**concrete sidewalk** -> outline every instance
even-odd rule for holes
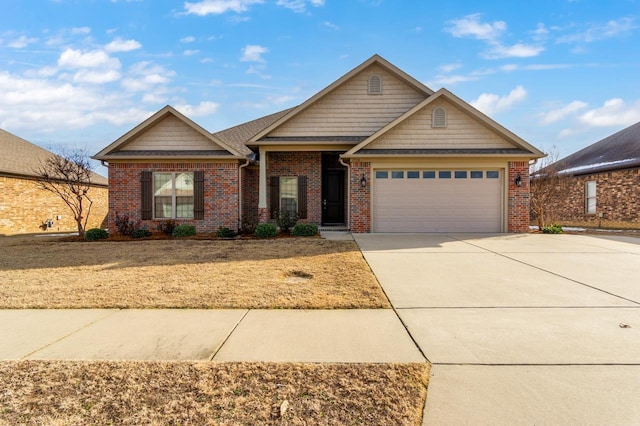
[[[426,362],[392,309],[364,310],[122,310],[0,310],[0,360],[36,359],[57,360],[204,360],[227,361],[320,362]]]

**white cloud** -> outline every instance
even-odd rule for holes
[[[633,30],[639,28],[635,23],[635,18],[626,17],[616,20],[611,20],[604,24],[591,26],[591,27],[580,33],[566,35],[558,38],[557,43],[589,43],[605,39],[628,34]]]
[[[504,21],[495,21],[491,23],[481,22],[480,19],[482,15],[480,13],[468,15],[462,18],[449,21],[450,26],[444,30],[450,33],[455,37],[459,38],[464,37],[472,37],[481,40],[495,40],[506,30],[507,26]]]
[[[195,37],[191,36],[187,36],[180,39],[180,42],[183,43],[193,43],[195,41]]]
[[[161,66],[148,61],[144,61],[134,64],[128,71],[129,76],[122,80],[122,86],[126,89],[133,92],[155,90],[158,85],[168,84],[175,75],[174,71],[168,70]]]
[[[187,56],[191,56],[196,55],[201,51],[193,49],[188,49],[184,51],[183,50],[183,55]]]
[[[33,44],[39,40],[36,38],[31,38],[23,35],[7,43],[7,46],[13,48],[17,49],[21,49],[28,46],[29,44]]]
[[[118,38],[109,43],[105,47],[106,52],[126,52],[136,50],[142,47],[141,43],[137,41],[132,39],[128,40],[123,40]]]
[[[328,21],[324,21],[322,24],[322,27],[326,29],[334,31],[338,31],[340,28],[340,27]]]
[[[481,55],[487,59],[493,59],[510,58],[514,57],[519,58],[524,58],[538,56],[545,48],[541,46],[529,45],[518,43],[511,46],[506,46],[499,44],[497,44],[488,51]]]
[[[307,7],[307,1],[303,0],[278,0],[277,5],[287,8],[297,13],[302,13],[306,12]],[[324,6],[325,0],[310,0],[308,3],[315,7],[319,7]]]
[[[80,70],[75,74],[73,78],[74,82],[82,83],[99,84],[103,84],[119,80],[121,78],[121,74],[116,70]]]
[[[71,29],[71,33],[75,35],[83,34],[87,34],[91,33],[91,28],[86,26],[82,27],[75,27]]]
[[[207,57],[200,60],[200,62],[204,64],[207,63],[211,63],[215,61],[211,58]]]
[[[470,102],[470,104],[487,115],[490,115],[508,110],[514,105],[524,100],[527,94],[526,91],[520,84],[507,95],[501,96],[495,94],[485,93],[481,94],[476,100]]]
[[[211,14],[219,15],[230,11],[240,13],[247,11],[250,5],[263,3],[263,0],[204,0],[199,2],[185,2],[184,7],[187,14],[193,14],[201,16],[205,16]]]
[[[454,63],[450,64],[445,64],[438,67],[439,70],[444,73],[449,73],[456,70],[461,68],[463,64],[459,63]]]
[[[551,110],[542,115],[542,119],[541,120],[542,124],[551,124],[559,121],[574,113],[587,107],[588,105],[587,103],[580,101],[574,101],[562,107],[557,109]]]
[[[604,102],[603,106],[588,111],[577,118],[581,124],[591,127],[626,126],[633,124],[640,121],[640,101],[629,103],[619,98],[614,98]]]
[[[120,61],[116,58],[111,58],[105,51],[99,50],[95,50],[83,53],[79,50],[71,49],[66,49],[60,56],[58,60],[58,66],[62,68],[90,68],[107,67],[113,69],[120,68]]]
[[[268,48],[258,45],[246,45],[242,50],[242,56],[240,60],[244,62],[266,62],[262,56],[262,55],[269,52]]]
[[[246,74],[251,74],[256,75],[263,79],[270,79],[272,75],[264,74],[262,71],[266,68],[263,66],[257,65],[253,65],[249,67],[249,68],[246,72]]]
[[[216,103],[208,101],[203,101],[196,105],[190,105],[186,104],[180,105],[176,105],[175,108],[180,112],[186,116],[191,118],[205,116],[213,114],[219,109],[220,105]]]

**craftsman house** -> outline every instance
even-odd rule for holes
[[[171,107],[165,107],[95,155],[109,167],[110,225],[113,229],[115,213],[128,215],[152,228],[160,221],[170,218],[195,225],[199,232],[212,232],[221,226],[237,229],[244,223],[271,222],[279,211],[294,211],[302,222],[349,228],[354,232],[527,232],[529,224],[529,161],[545,154],[445,89],[435,92],[379,56],[375,55],[298,106],[212,134]]]
[[[56,195],[40,188],[37,182],[37,172],[47,159],[55,154],[8,132],[0,129],[0,194],[0,235],[62,231],[67,232],[77,232],[77,225],[68,206]],[[87,228],[102,226],[107,216],[108,204],[107,178],[93,173],[90,194],[93,203]]]
[[[555,203],[549,213],[550,217],[559,224],[576,226],[640,228],[640,122],[639,122],[603,139],[556,162],[548,167],[569,181],[563,199]]]

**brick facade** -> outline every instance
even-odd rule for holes
[[[636,169],[619,170],[588,175],[567,177],[571,180],[570,188],[564,198],[552,204],[556,207],[549,210],[548,220],[563,225],[614,228],[640,228],[640,169]],[[585,210],[585,186],[588,181],[596,181],[596,212],[588,215]]]
[[[530,196],[529,173],[529,166],[528,162],[509,162],[508,175],[508,232],[513,233],[522,233],[529,232],[530,215]],[[517,186],[515,182],[518,176],[521,178],[522,186]]]
[[[321,152],[268,152],[267,169],[267,183],[272,176],[282,177],[291,176],[307,176],[307,219],[301,219],[300,223],[309,223],[320,225],[322,220],[322,175],[322,169]],[[270,186],[267,184],[267,203],[269,203],[271,198]],[[268,204],[266,212],[262,212],[261,221],[264,221],[265,213],[269,212],[271,206]]]
[[[3,200],[0,206],[0,234],[7,235],[27,233],[60,232],[77,232],[77,226],[70,209],[57,195],[41,189],[35,180],[3,176],[0,176],[0,191]],[[106,187],[95,186],[91,188],[89,194],[93,202],[87,225],[87,229],[106,226],[106,221],[108,205],[108,191]],[[39,226],[49,219],[53,220],[53,226],[44,231]]]
[[[250,227],[259,223],[258,205],[259,199],[259,167],[247,167],[242,169],[242,223],[243,228],[248,226]]]
[[[371,232],[371,167],[369,162],[353,162],[350,166],[350,198],[349,202],[350,212],[350,228],[353,233],[366,233]],[[366,186],[363,188],[361,185],[361,180],[364,175],[367,180]]]
[[[238,183],[238,170],[239,164],[235,162],[187,163],[120,163],[110,162],[109,167],[109,232],[116,232],[115,223],[115,214],[128,215],[131,220],[136,221],[141,219],[141,171],[166,172],[191,172],[199,170],[204,171],[204,191],[205,207],[204,220],[184,219],[175,219],[178,224],[194,224],[198,233],[209,233],[214,232],[220,227],[227,227],[237,231],[239,226]],[[142,226],[152,230],[164,219],[154,219],[141,221]]]

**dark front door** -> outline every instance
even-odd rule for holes
[[[344,196],[345,170],[326,169],[323,170],[322,185],[322,220],[323,224],[345,224],[344,205]]]

